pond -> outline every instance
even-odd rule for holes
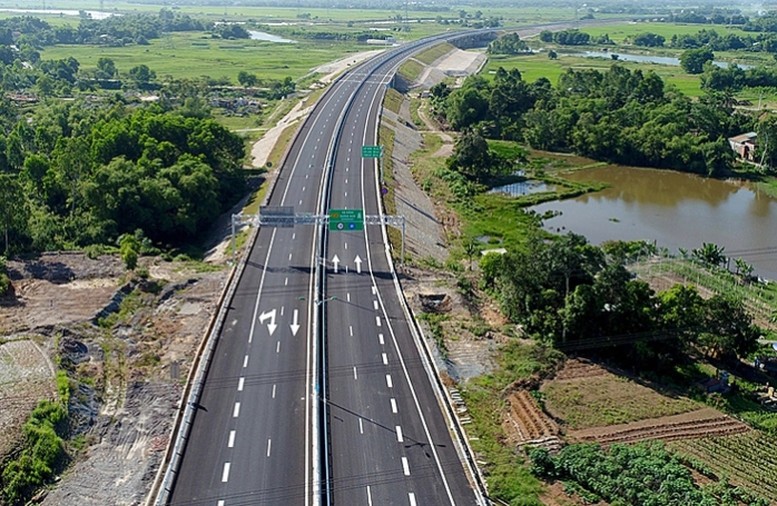
[[[512,197],[516,197],[543,192],[555,191],[555,187],[540,181],[524,180],[503,185],[492,188],[489,193],[505,194]]]
[[[704,241],[725,247],[725,255],[735,258],[740,257],[754,266],[756,274],[773,280],[777,279],[777,200],[744,184],[703,178],[690,174],[652,169],[608,166],[573,172],[567,175],[569,179],[581,181],[599,181],[612,185],[605,190],[562,201],[549,202],[530,208],[541,214],[550,211],[561,211],[558,216],[545,220],[546,228],[555,232],[571,231],[586,236],[590,242],[599,244],[607,240],[648,240],[675,251],[679,248],[691,249],[700,247]]]
[[[639,55],[622,53],[615,51],[611,52],[585,51],[583,55],[589,58],[601,58],[612,59],[614,54],[618,56],[617,61],[628,61],[644,63],[654,63],[664,65],[679,66],[680,62],[678,58],[647,55]],[[722,68],[727,68],[730,64],[727,62],[713,61],[713,64]],[[739,67],[745,70],[752,68],[752,65],[738,64]]]
[[[256,40],[272,42],[279,43],[296,43],[296,41],[271,34],[266,32],[254,30],[247,30],[252,40]]]

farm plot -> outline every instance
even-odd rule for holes
[[[519,390],[508,397],[509,410],[506,414],[504,425],[506,432],[511,435],[512,442],[519,446],[529,444],[554,448],[560,446],[560,441],[558,437],[559,429],[556,423],[545,415],[527,390]]]
[[[711,408],[705,408],[677,415],[649,419],[631,423],[576,431],[569,433],[570,439],[587,442],[597,442],[604,445],[609,445],[615,443],[628,443],[647,440],[658,440],[669,441],[701,437],[724,436],[743,433],[751,431],[747,425]]]
[[[747,433],[722,437],[708,437],[670,442],[668,447],[683,456],[697,461],[705,465],[720,477],[727,476],[731,482],[766,498],[773,504],[777,504],[777,442],[760,431],[751,431]]]
[[[570,360],[559,373],[556,378],[543,384],[541,391],[545,396],[545,408],[554,418],[564,420],[571,430],[576,430],[634,422],[651,418],[675,415],[700,409],[703,405],[686,397],[665,395],[649,387],[632,380],[620,377],[598,366],[591,364],[580,365],[578,361]]]

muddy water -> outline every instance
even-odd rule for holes
[[[777,201],[747,186],[735,183],[701,178],[693,175],[667,171],[621,167],[602,167],[569,174],[570,179],[588,181],[593,180],[608,183],[611,187],[603,191],[568,200],[545,203],[531,208],[540,213],[552,210],[561,211],[561,215],[544,221],[546,228],[555,231],[571,231],[584,235],[593,243],[616,239],[629,240],[650,240],[675,252],[680,247],[688,249],[699,247],[704,241],[724,246],[726,255],[732,257],[740,257],[753,265],[760,276],[777,280]]]

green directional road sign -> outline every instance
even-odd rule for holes
[[[329,212],[329,231],[362,231],[364,228],[364,214],[362,209],[331,209]]]
[[[362,145],[362,158],[381,158],[383,153],[383,148],[379,145]]]

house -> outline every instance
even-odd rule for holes
[[[728,139],[731,148],[741,159],[752,162],[755,161],[755,153],[757,132],[748,132]]]

